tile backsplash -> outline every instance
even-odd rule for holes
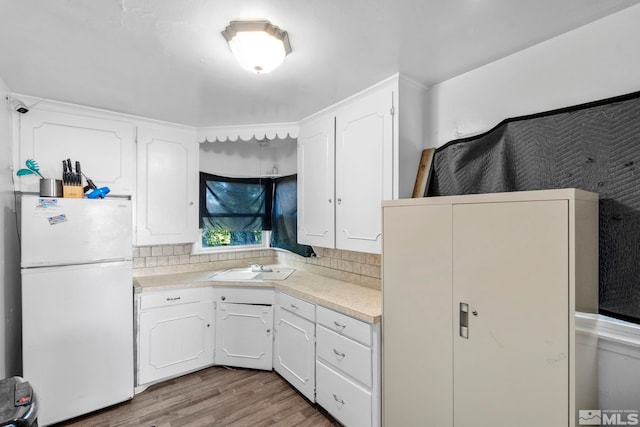
[[[192,244],[176,244],[172,245],[139,246],[133,248],[133,276],[179,273],[191,271],[220,270],[241,266],[246,266],[254,263],[263,264],[272,264],[279,263],[306,270],[321,275],[373,288],[379,289],[381,281],[381,255],[325,248],[314,248],[317,257],[305,258],[287,251],[270,249],[251,250],[208,254],[191,254]]]

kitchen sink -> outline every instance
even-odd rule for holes
[[[272,266],[274,267],[264,268],[263,270],[250,267],[238,268],[234,268],[219,272],[216,273],[209,277],[209,280],[216,281],[248,281],[252,282],[267,281],[279,281],[286,280],[295,270],[294,268],[282,267]]]

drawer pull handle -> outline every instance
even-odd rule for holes
[[[337,349],[333,349],[333,351],[336,357],[340,359],[343,359],[346,355],[345,353],[341,352],[340,353]]]
[[[342,330],[347,326],[336,321],[334,321],[334,325],[341,330]]]
[[[294,304],[290,304],[291,308],[295,310],[298,310],[299,308],[298,306]]]
[[[342,405],[346,404],[345,403],[344,400],[340,399],[334,392],[333,396],[334,400]]]
[[[170,297],[166,298],[166,301],[176,301],[181,299],[181,297],[177,296],[179,297]]]

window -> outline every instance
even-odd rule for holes
[[[305,257],[316,256],[311,246],[297,244],[297,175],[293,175],[276,178],[230,178],[200,172],[200,212],[201,248],[207,250],[227,248],[271,247],[285,249]]]
[[[201,245],[204,249],[209,248],[251,246],[268,246],[268,239],[266,231],[271,229],[271,205],[273,189],[273,184],[271,180],[254,178],[231,178],[201,173],[200,178],[200,213]]]

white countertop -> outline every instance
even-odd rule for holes
[[[181,288],[204,286],[215,286],[264,287],[273,288],[334,310],[369,323],[375,323],[381,321],[381,291],[374,289],[330,278],[298,269],[293,272],[285,281],[266,281],[262,282],[242,281],[214,281],[210,279],[216,271],[202,271],[138,277],[134,277],[134,288],[136,293],[142,293]]]

